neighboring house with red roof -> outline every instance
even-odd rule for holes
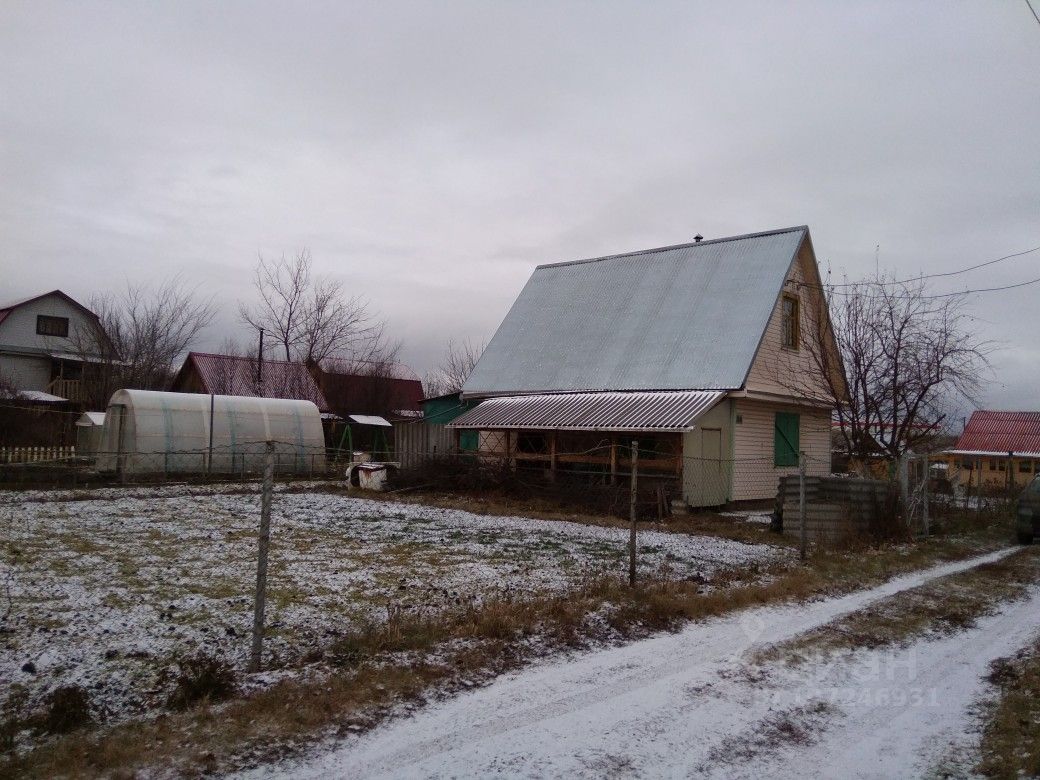
[[[171,391],[180,392],[304,400],[313,401],[321,413],[330,411],[326,398],[309,370],[301,363],[265,359],[261,364],[256,358],[196,352],[190,352],[171,385]]]
[[[985,487],[1014,489],[1024,485],[1040,472],[1040,412],[1022,412],[981,410],[973,413],[954,447],[946,452],[950,478],[953,482],[974,487],[981,482]]]
[[[86,400],[91,366],[105,362],[104,356],[90,353],[83,346],[98,343],[97,332],[102,327],[96,314],[60,290],[54,291],[0,305],[0,377],[15,390],[40,397],[40,393],[75,402]]]
[[[311,371],[329,405],[331,411],[345,418],[352,414],[375,415],[390,419],[406,417],[415,417],[421,414],[423,391],[419,377],[408,367],[396,363],[387,365],[327,359],[311,366]]]

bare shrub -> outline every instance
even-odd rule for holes
[[[205,653],[199,653],[177,659],[179,671],[174,681],[174,689],[168,700],[168,705],[173,709],[182,710],[202,701],[220,701],[231,697],[237,691],[236,676],[232,667],[222,660]]]
[[[47,696],[44,703],[46,708],[41,725],[42,730],[51,734],[63,734],[92,723],[90,700],[85,689],[77,685],[58,687]]]

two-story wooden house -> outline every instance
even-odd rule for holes
[[[804,226],[537,267],[464,385],[462,398],[481,402],[448,424],[459,431],[478,431],[483,453],[508,458],[511,463],[616,478],[628,469],[631,440],[639,440],[640,473],[668,475],[679,484],[683,501],[695,507],[774,497],[780,476],[796,472],[800,453],[805,453],[808,474],[829,474],[833,390],[845,388],[808,228]]]
[[[104,362],[104,357],[95,353],[97,344],[103,343],[104,338],[98,316],[59,289],[46,293],[0,306],[0,379],[18,391],[32,393],[45,393],[75,402],[83,401],[88,395],[86,383],[91,381],[91,367]]]

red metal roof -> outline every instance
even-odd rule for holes
[[[173,383],[173,389],[179,391],[200,392],[229,395],[313,401],[322,413],[330,410],[324,396],[307,367],[303,363],[269,360],[263,361],[261,387],[257,387],[257,363],[256,358],[194,352],[190,352]],[[192,374],[198,379],[199,387],[193,387],[191,381]]]
[[[421,382],[409,369],[403,366],[391,366],[386,372],[373,375],[343,372],[331,370],[331,366],[344,367],[348,364],[325,361],[317,371],[318,381],[332,411],[343,416],[354,414],[368,414],[385,415],[405,411],[420,411],[423,392]]]
[[[953,451],[964,453],[1005,454],[1010,453],[1035,455],[1040,454],[1040,412],[983,411],[973,412]]]

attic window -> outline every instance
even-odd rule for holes
[[[69,332],[69,319],[65,317],[60,317],[44,315],[37,315],[36,332],[39,335],[62,337],[67,337]]]
[[[782,299],[782,344],[784,348],[796,350],[799,348],[800,332],[799,301],[797,297],[785,294]]]

